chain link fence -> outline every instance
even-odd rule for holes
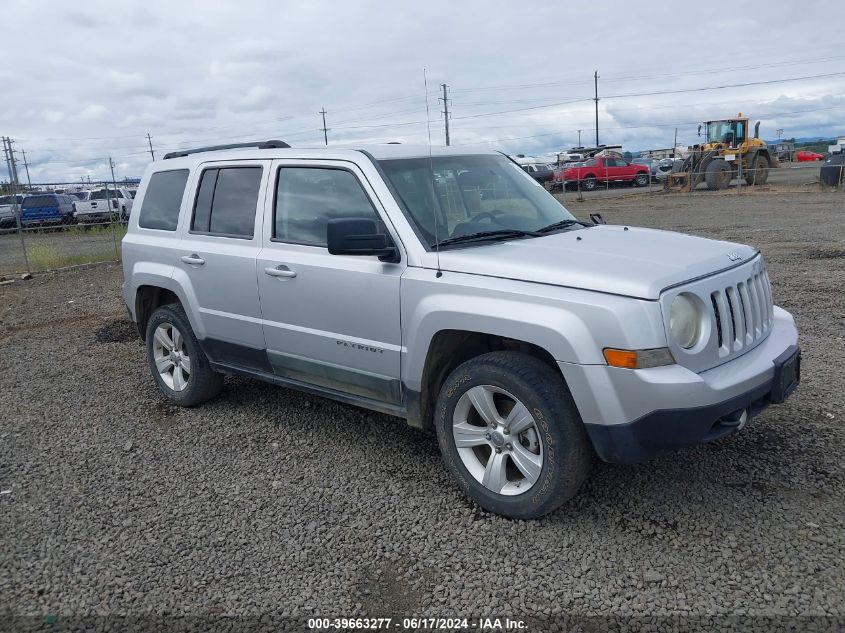
[[[691,172],[683,172],[682,160],[678,158],[669,171],[661,172],[647,164],[639,165],[632,163],[625,167],[594,165],[595,169],[591,170],[583,165],[555,167],[555,180],[545,184],[563,202],[637,195],[663,195],[667,194],[706,195],[717,193],[744,195],[759,193],[777,193],[800,192],[827,189],[845,191],[845,174],[839,174],[838,186],[826,186],[820,182],[820,170],[824,162],[782,162],[777,166],[743,168],[739,160],[725,161],[715,165],[708,171],[707,166]],[[647,177],[637,179],[631,172],[631,167],[638,167],[649,172]],[[845,172],[845,166],[836,166],[841,171]]]
[[[121,243],[134,202],[135,186],[103,181],[86,183],[35,183],[26,187],[11,187],[12,193],[0,197],[0,276],[29,273],[88,263],[119,260]]]
[[[111,181],[97,181],[88,183],[70,182],[36,183],[26,187],[17,186],[11,195],[0,195],[0,277],[89,263],[120,260],[120,246],[133,205],[136,185]],[[572,168],[557,166],[557,180],[545,184],[564,203],[580,200],[638,195],[746,195],[758,192],[790,192],[814,190],[845,190],[845,174],[841,173],[833,186],[820,185],[820,162],[801,163],[784,161],[778,167],[744,170],[739,162],[723,161],[718,170],[712,168],[679,175],[680,164],[676,163],[672,174],[652,172],[649,165],[642,166],[650,171],[648,178],[632,179],[629,174],[623,177],[611,172],[615,167],[593,173],[581,169],[579,177],[562,182],[559,177]],[[511,197],[506,187],[488,185],[482,193],[482,207],[502,205]],[[459,183],[444,180],[437,182],[447,214],[457,204]],[[840,172],[845,171],[845,165],[839,165]]]

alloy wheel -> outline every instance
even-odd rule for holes
[[[526,406],[510,393],[498,387],[490,385],[478,385],[467,390],[457,402],[453,416],[452,432],[458,454],[464,466],[476,480],[493,493],[509,496],[525,493],[539,481],[544,461],[544,451],[540,432],[535,419]]]
[[[191,372],[191,360],[185,347],[185,341],[181,333],[173,324],[165,322],[159,325],[154,332],[153,349],[153,355],[157,370],[164,384],[174,391],[182,391],[188,386]]]

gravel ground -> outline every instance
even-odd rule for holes
[[[843,322],[845,227],[841,221],[842,194],[744,195],[719,194],[593,201],[569,204],[579,217],[600,210],[610,222],[670,228],[758,245],[766,256],[777,302],[794,313],[803,338],[804,370],[802,386],[785,405],[771,408],[736,436],[632,467],[596,464],[584,491],[555,514],[534,522],[511,521],[479,511],[448,481],[433,436],[415,431],[392,418],[242,378],[228,378],[221,398],[188,411],[166,405],[157,395],[118,293],[123,276],[116,264],[35,276],[33,280],[0,286],[0,560],[0,629],[35,627],[46,620],[49,631],[84,614],[105,629],[116,624],[112,616],[144,616],[143,629],[191,624],[199,628],[306,627],[281,616],[507,616],[524,618],[532,631],[605,630],[613,623],[635,630],[784,630],[790,622],[803,630],[840,630],[845,624],[845,523]]]

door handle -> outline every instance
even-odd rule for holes
[[[264,270],[267,275],[275,277],[288,278],[292,278],[296,277],[297,273],[289,269],[286,265],[283,264],[276,267],[266,267]]]
[[[187,264],[196,265],[203,265],[205,262],[205,260],[196,254],[190,255],[181,257],[181,261]]]

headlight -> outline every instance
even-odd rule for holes
[[[690,349],[698,342],[700,333],[700,317],[696,301],[690,295],[683,293],[674,298],[670,311],[670,332],[677,343],[685,349]]]

